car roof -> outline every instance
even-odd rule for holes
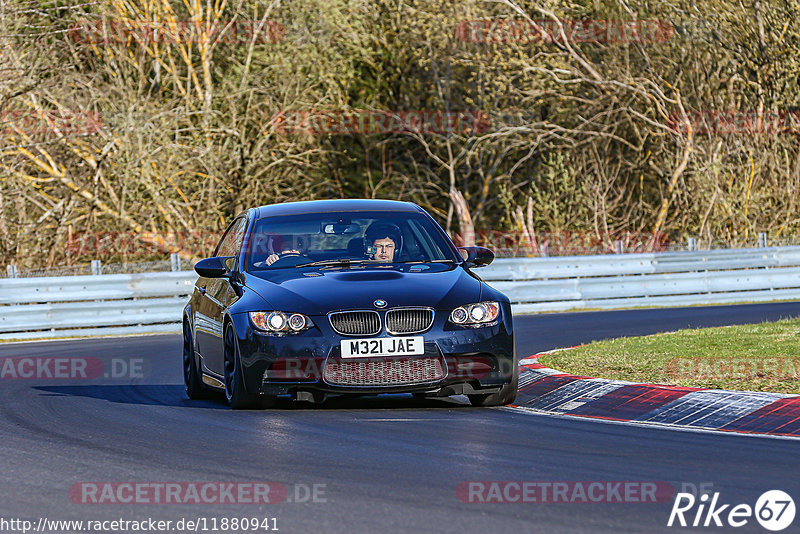
[[[323,200],[288,202],[262,206],[255,209],[257,218],[310,213],[322,213],[348,211],[383,211],[406,212],[419,212],[423,210],[414,203],[401,201],[368,199],[339,199],[335,200]]]

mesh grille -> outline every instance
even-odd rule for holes
[[[430,328],[433,322],[434,312],[430,309],[416,309],[412,308],[406,309],[390,309],[386,315],[386,328],[388,333],[395,334],[409,334],[422,332]]]
[[[381,331],[380,319],[378,313],[374,311],[348,311],[346,312],[336,312],[329,315],[331,325],[336,332],[343,335],[374,335]]]
[[[334,385],[375,386],[407,385],[432,382],[444,378],[444,373],[441,359],[437,357],[417,358],[367,359],[347,360],[332,358],[325,364],[324,378],[327,383]]]

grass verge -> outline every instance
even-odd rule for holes
[[[800,319],[789,319],[770,323],[684,330],[641,337],[622,338],[590,343],[579,348],[541,357],[540,362],[549,367],[571,374],[630,381],[706,388],[800,394]]]

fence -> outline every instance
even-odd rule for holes
[[[4,266],[0,265],[0,278],[88,275],[92,274],[133,273],[191,270],[193,264],[216,247],[216,236],[206,233],[167,234],[160,236],[148,234],[102,232],[96,233],[75,234],[64,244],[70,258],[69,263],[46,267],[29,265],[17,265],[13,257],[4,258],[8,263]],[[490,248],[497,258],[533,258],[640,253],[662,253],[667,252],[800,246],[800,236],[783,237],[761,233],[725,239],[690,237],[677,241],[664,234],[658,234],[655,240],[651,232],[621,232],[600,234],[582,231],[540,231],[530,234],[520,231],[480,231],[475,234],[475,244]],[[171,249],[181,249],[180,253],[167,254],[153,249],[153,242],[166,242]],[[462,245],[464,241],[461,235],[456,233],[451,236],[456,244]],[[31,258],[42,260],[41,256],[31,253]]]
[[[672,306],[800,299],[800,246],[753,249],[732,249],[707,251],[536,258],[497,259],[491,266],[475,271],[486,281],[510,297],[515,313],[656,306]],[[179,332],[181,313],[197,276],[192,270],[159,273],[115,274],[29,278],[9,278],[0,280],[0,339],[29,339],[83,335],[111,335],[152,332]]]
[[[539,231],[529,235],[522,232],[478,231],[475,236],[475,244],[492,249],[497,258],[526,257],[576,256],[633,253],[655,253],[727,249],[780,247],[800,245],[800,239],[796,236],[784,237],[774,236],[763,232],[737,238],[719,239],[692,237],[676,241],[665,234],[658,234],[655,240],[652,232],[623,232],[600,234],[592,232],[570,231],[566,230],[553,232]],[[453,240],[460,245],[464,243],[461,234],[453,234]]]
[[[182,260],[178,253],[171,253],[168,259],[130,263],[103,263],[98,259],[93,260],[89,263],[75,265],[23,270],[14,264],[7,265],[4,275],[0,271],[0,278],[25,278],[88,275],[141,273],[150,272],[179,271],[183,269],[192,269],[194,262]]]

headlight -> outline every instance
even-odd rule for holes
[[[289,334],[301,332],[307,330],[313,326],[311,319],[304,315],[296,313],[287,313],[279,311],[264,311],[262,312],[250,312],[249,315],[252,323],[257,329],[265,332]]]
[[[450,315],[450,321],[458,325],[475,326],[483,326],[497,320],[500,311],[500,307],[499,303],[491,301],[477,303],[461,306],[453,310]]]
[[[306,317],[301,314],[294,314],[289,317],[288,324],[291,330],[298,332],[306,329],[307,321]]]
[[[454,310],[451,314],[450,318],[452,322],[459,324],[463,324],[467,321],[469,317],[468,313],[465,308],[459,307]]]

